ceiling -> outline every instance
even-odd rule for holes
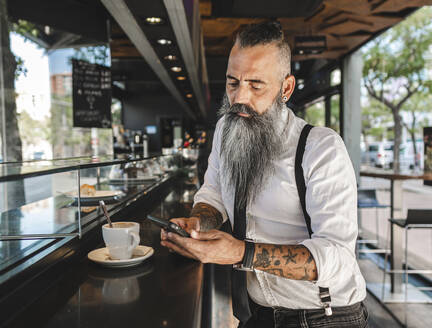
[[[320,54],[300,55],[293,56],[293,61],[301,61],[318,58],[331,59],[337,59],[355,49],[380,32],[396,24],[420,6],[432,4],[432,0],[325,0],[321,1],[311,0],[290,1],[301,8],[292,7],[293,12],[289,18],[286,11],[281,13],[281,3],[290,3],[289,1],[273,0],[260,1],[230,0],[200,0],[200,10],[207,56],[227,56],[232,45],[233,36],[243,25],[262,21],[270,17],[278,19],[281,23],[287,39],[292,49],[294,48],[294,37],[316,35],[325,36],[327,40],[327,49]],[[222,11],[218,9],[225,3],[232,3],[237,12],[255,12],[255,18],[233,17],[228,10]],[[311,4],[311,11],[304,10],[300,3]],[[249,9],[256,4],[256,10]],[[264,12],[261,18],[259,12]]]
[[[329,72],[338,67],[341,59],[384,31],[402,20],[421,6],[432,5],[432,0],[264,0],[73,0],[45,0],[37,3],[31,0],[8,0],[10,16],[39,24],[41,31],[37,41],[47,49],[110,41],[113,80],[142,86],[144,92],[151,92],[157,88],[164,88],[169,91],[187,114],[195,121],[206,121],[206,112],[213,112],[218,105],[225,90],[225,75],[228,57],[235,35],[244,25],[277,18],[281,23],[286,37],[292,49],[296,49],[295,37],[318,36],[326,38],[325,49],[315,54],[293,53],[293,73],[298,80],[310,81],[307,94],[305,90],[296,90],[292,101],[300,107],[325,93],[338,93],[337,89],[329,89]],[[163,23],[154,25],[147,23],[147,17],[160,17]],[[53,26],[55,31],[46,36],[43,31],[45,25]],[[171,45],[161,45],[156,41],[162,38],[171,40]],[[180,66],[181,72],[171,71],[172,66]],[[172,61],[164,59],[168,55],[173,55],[177,58]],[[140,45],[139,39],[146,41]],[[184,75],[184,79],[177,78]]]
[[[261,22],[270,19],[276,19],[280,22],[292,50],[295,50],[295,37],[304,36],[324,36],[326,40],[326,49],[319,54],[292,54],[293,73],[298,80],[311,81],[308,85],[314,84],[314,88],[301,91],[297,89],[292,98],[293,106],[300,109],[317,98],[327,93],[333,94],[339,92],[328,85],[321,84],[319,88],[315,88],[319,79],[329,82],[330,71],[338,67],[341,59],[381,33],[402,20],[421,6],[432,5],[432,0],[311,0],[293,1],[271,0],[199,0],[205,48],[212,98],[219,102],[225,90],[225,72],[228,58],[235,34],[246,24]],[[251,17],[244,17],[247,12]]]

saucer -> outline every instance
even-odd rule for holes
[[[139,245],[134,249],[133,254],[131,259],[117,260],[112,260],[109,256],[108,250],[106,247],[97,249],[92,251],[88,253],[88,258],[92,261],[97,263],[103,266],[114,268],[130,267],[138,265],[148,258],[152,256],[154,252],[153,248],[147,246]]]

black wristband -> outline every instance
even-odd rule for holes
[[[254,243],[247,240],[245,240],[245,250],[242,262],[242,266],[245,268],[252,269],[253,267],[253,262],[255,250],[255,245]]]

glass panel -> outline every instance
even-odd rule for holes
[[[331,122],[330,127],[338,133],[340,133],[340,121],[339,117],[340,111],[340,96],[341,95],[337,94],[331,97]]]
[[[41,235],[76,232],[78,228],[78,213],[75,205],[78,182],[77,171],[68,172],[34,177],[13,181],[8,181],[0,183],[1,198],[0,203],[0,237],[10,236]],[[50,242],[46,240],[2,240],[0,244],[0,271],[3,266],[12,264]]]
[[[336,69],[331,72],[330,81],[331,79],[331,86],[339,85],[341,82],[341,73],[340,69]]]
[[[308,123],[313,125],[316,126],[325,126],[325,107],[323,102],[321,101],[311,106],[306,109],[305,119]]]
[[[3,77],[0,81],[0,144],[1,148],[0,161],[35,160],[79,156],[113,154],[113,142],[112,129],[80,128],[73,127],[72,116],[72,59],[78,59],[101,65],[110,66],[110,55],[109,46],[102,41],[96,41],[49,26],[19,19],[20,11],[14,7],[14,20],[6,16],[6,9],[2,7],[0,11],[0,29],[8,31],[0,36],[2,60],[0,66]],[[112,108],[117,125],[121,114],[118,101]],[[8,5],[11,1],[5,1]]]

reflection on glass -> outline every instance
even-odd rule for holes
[[[42,25],[20,19],[10,23],[10,34],[1,34],[8,39],[1,41],[5,66],[0,68],[3,72],[4,78],[4,85],[0,86],[2,92],[8,90],[6,94],[14,96],[6,103],[7,109],[0,108],[0,118],[6,115],[5,123],[0,124],[1,140],[6,139],[7,161],[38,160],[87,155],[96,155],[113,154],[111,129],[74,128],[72,120],[72,74],[71,59],[78,59],[102,65],[110,66],[110,53],[109,46],[97,44],[82,47],[75,41],[81,38],[51,26]],[[58,40],[63,40],[61,49],[56,49]],[[4,159],[0,155],[0,162]]]
[[[136,300],[140,296],[140,291],[137,278],[134,277],[130,278],[123,278],[105,279],[102,290],[102,297],[105,302],[111,304],[126,304]]]

